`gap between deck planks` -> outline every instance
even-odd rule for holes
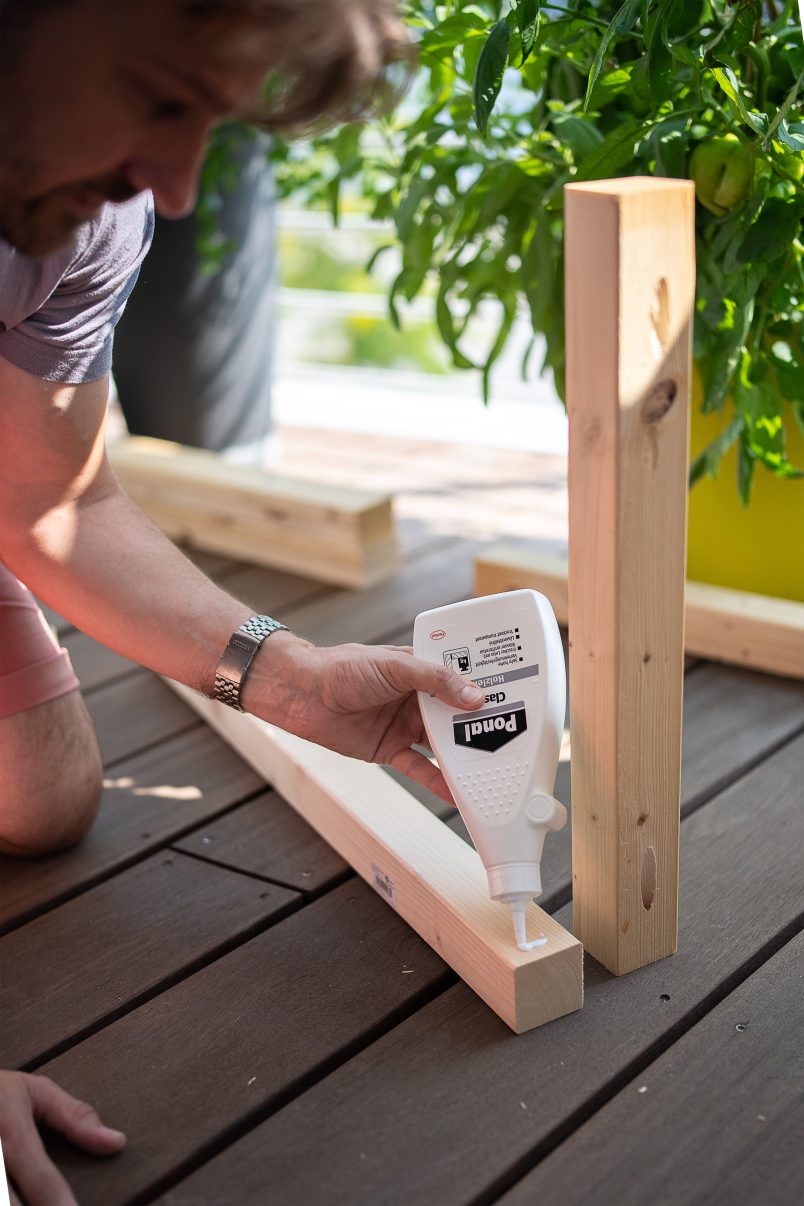
[[[197,1055],[196,1053],[196,1058],[203,1059],[203,1054],[202,1056],[199,1049],[199,1051]],[[242,965],[243,967],[243,971],[245,971],[248,965],[248,961],[247,961]],[[346,955],[346,951],[345,949],[344,958],[347,963],[348,960],[348,956]],[[740,693],[736,692],[733,692],[733,695],[737,696],[740,695]],[[154,1007],[158,1007],[158,1002],[154,1002]],[[123,1107],[123,1102],[119,1103],[119,1108]],[[356,989],[360,990],[360,985],[356,985]],[[742,692],[741,691],[741,695],[746,695],[747,692]],[[751,891],[750,886],[747,886],[747,890]],[[77,1052],[82,1048],[76,1048]],[[131,1017],[136,1017],[136,1015],[131,1015]],[[101,1199],[97,1199],[102,1202],[102,1197]],[[137,1014],[141,1013],[137,1010]],[[661,965],[663,967],[668,965]],[[212,1199],[210,1200],[214,1200],[216,1199]],[[711,668],[714,669],[716,668]]]
[[[804,829],[804,813],[789,806],[799,780],[804,740],[800,738],[682,823],[682,941],[678,955],[619,979],[590,962],[585,1010],[507,1042],[500,1024],[461,984],[449,990],[299,1097],[159,1199],[160,1206],[227,1202],[227,1206],[248,1206],[268,1193],[285,1206],[327,1206],[334,1201],[396,1206],[402,1201],[436,1201],[445,1206],[495,1200],[638,1075],[650,1076],[651,1064],[733,991],[794,935],[804,912],[804,886],[796,872]],[[640,1201],[658,1193],[653,1170],[646,1168]],[[765,907],[755,911],[760,893]]]
[[[783,703],[771,690],[768,698],[775,701],[774,706],[777,706],[777,711],[776,728],[777,734],[783,734],[785,727],[783,720]],[[738,694],[743,697],[747,697],[746,685],[744,681],[736,680],[733,684],[733,690],[728,693],[728,698],[731,700],[734,696]],[[762,757],[761,751],[762,743],[758,740],[755,757]],[[733,741],[740,736],[739,729],[736,732],[730,729],[730,735]],[[752,733],[756,732],[757,726],[751,724],[749,717],[748,727],[748,731]],[[695,732],[700,735],[702,743],[704,739],[703,730],[699,727],[695,727]],[[713,752],[718,755],[722,752],[719,743]],[[746,707],[744,715],[750,717],[750,708]],[[724,767],[727,767],[727,760],[724,755],[722,762]],[[703,709],[701,715],[702,720],[706,718],[706,713]],[[716,694],[716,684],[713,682],[713,690]],[[783,740],[784,736],[779,736],[776,740]],[[740,724],[736,714],[735,723]],[[742,729],[744,734],[747,729]],[[184,831],[188,828],[185,824]]]
[[[804,1181],[804,1044],[801,1039],[804,1022],[804,935],[798,934],[598,1112],[501,1200],[501,1206],[530,1206],[534,1202],[560,1199],[563,1206],[643,1206],[646,1185],[655,1184],[654,1202],[735,1206],[739,1203],[790,1206],[799,1199]]]

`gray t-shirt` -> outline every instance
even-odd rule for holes
[[[24,256],[0,238],[0,355],[17,367],[45,380],[75,384],[99,379],[110,370],[114,328],[133,288],[153,234],[154,221],[152,196],[148,191],[122,204],[105,204],[96,219],[80,227],[71,249],[40,259]]]

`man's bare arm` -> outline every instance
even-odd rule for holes
[[[121,490],[105,457],[104,434],[107,382],[70,386],[43,382],[0,359],[0,557],[38,596],[95,639],[127,657],[209,695],[212,690],[216,666],[232,633],[252,612],[210,581],[170,543]],[[284,728],[355,757],[392,764],[446,798],[450,797],[439,771],[411,747],[425,736],[414,691],[425,690],[462,709],[481,705],[484,695],[452,672],[412,658],[409,650],[349,645],[320,650],[293,634],[280,631],[269,637],[256,656],[242,697],[248,710]]]

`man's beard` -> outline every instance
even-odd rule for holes
[[[5,194],[0,212],[0,235],[16,249],[26,255],[37,258],[48,256],[72,248],[78,229],[94,219],[95,213],[78,214],[69,204],[70,195],[79,192],[98,197],[98,210],[104,201],[123,202],[137,194],[126,181],[116,178],[93,181],[87,185],[65,186],[30,201],[16,201],[8,198],[8,190],[3,190]]]

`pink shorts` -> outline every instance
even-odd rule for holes
[[[16,714],[76,689],[79,685],[66,650],[60,648],[45,619],[29,590],[0,561],[0,719]]]

